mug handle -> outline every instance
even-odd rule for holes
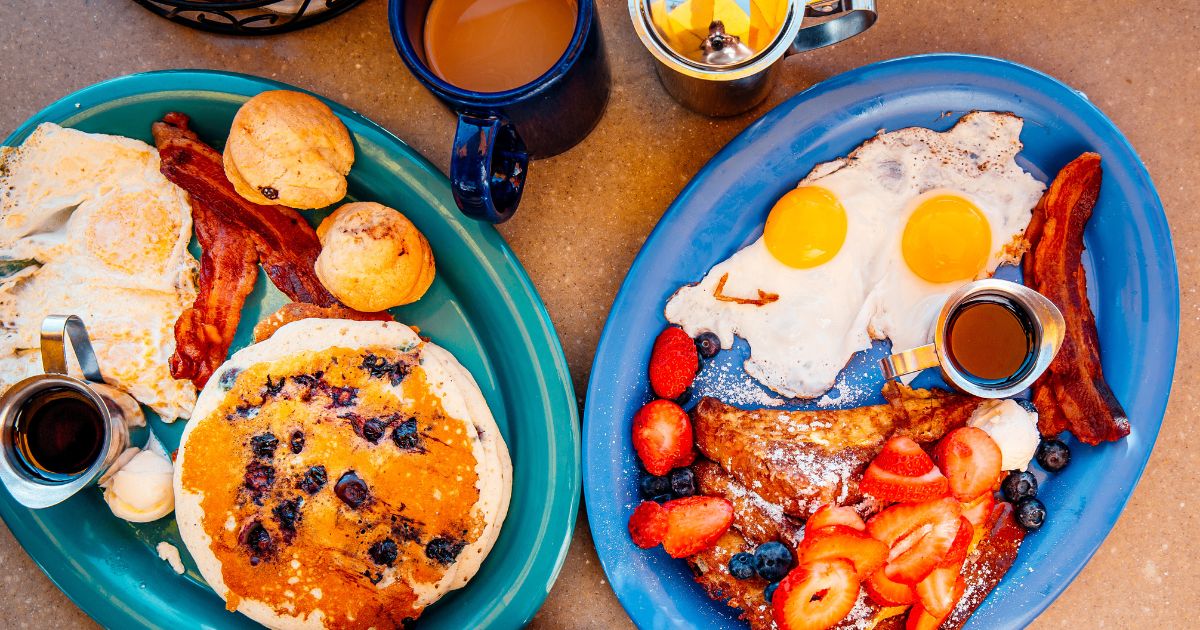
[[[40,334],[40,349],[44,373],[68,374],[64,335],[69,338],[86,380],[99,383],[104,381],[84,323],[77,315],[49,315],[43,321]]]
[[[793,54],[823,47],[840,42],[863,32],[872,26],[877,19],[876,0],[825,0],[809,3],[804,0],[796,0],[798,4],[803,4],[803,18],[815,18],[839,15],[835,18],[801,28],[789,49],[789,53]]]
[[[510,218],[516,210],[522,194],[528,165],[528,152],[516,129],[508,120],[496,115],[477,115],[460,112],[453,147],[450,168],[450,177],[454,198],[461,211],[469,217],[493,223],[500,223]]]
[[[934,344],[928,344],[917,348],[893,354],[880,360],[880,364],[886,381],[903,375],[917,372],[940,365],[940,360]]]

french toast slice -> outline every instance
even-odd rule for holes
[[[734,553],[753,550],[760,544],[777,539],[795,551],[803,537],[803,521],[824,502],[854,506],[865,519],[882,507],[857,492],[857,479],[891,435],[907,435],[924,445],[965,424],[981,400],[939,391],[914,390],[901,386],[889,393],[889,404],[839,411],[787,412],[776,410],[743,411],[711,399],[702,399],[693,412],[697,443],[702,453],[723,463],[702,458],[693,466],[699,493],[724,497],[734,505],[733,527],[712,547],[687,559],[698,582],[712,598],[740,610],[752,630],[776,629],[770,605],[763,594],[768,582],[756,576],[746,580],[732,578],[727,564]],[[1013,520],[1011,505],[998,503],[981,538],[962,570],[969,588],[942,625],[943,630],[958,630],[1013,564],[1024,532]],[[872,602],[863,592],[852,613],[835,628],[871,628],[875,630],[899,630],[905,626],[906,608],[884,608]],[[809,458],[802,467],[780,467],[769,459],[800,458],[800,453]],[[827,474],[822,458],[840,458],[834,467],[853,468],[844,475]],[[802,501],[788,501],[788,493],[808,490]]]
[[[788,411],[766,409],[742,410],[705,396],[692,412],[695,441],[700,452],[726,470],[741,486],[753,490],[767,502],[778,506],[788,515],[804,520],[823,504],[851,505],[863,500],[856,482],[890,436],[907,435],[923,445],[934,442],[952,429],[964,426],[982,399],[934,390],[914,390],[897,384],[886,404],[842,410]]]

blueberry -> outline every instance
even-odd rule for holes
[[[779,585],[779,582],[773,582],[765,587],[764,593],[764,597],[767,602],[771,602],[776,591]]]
[[[300,430],[295,430],[290,437],[290,449],[295,454],[299,454],[303,449],[305,445],[305,434]]]
[[[251,437],[250,444],[252,451],[256,456],[268,459],[272,458],[279,442],[275,435],[269,432],[261,434]]]
[[[295,532],[297,522],[300,518],[299,508],[303,502],[303,498],[298,498],[291,500],[283,501],[272,510],[280,525],[280,529],[286,532]]]
[[[741,552],[732,556],[728,563],[728,569],[731,576],[740,580],[748,579],[754,576],[755,572],[755,555],[745,552]]]
[[[788,573],[792,560],[792,555],[789,549],[780,542],[773,541],[760,545],[755,551],[755,569],[759,576],[768,581],[774,581],[781,580]]]
[[[243,531],[241,542],[252,552],[251,563],[257,565],[259,561],[259,556],[270,554],[274,548],[270,533],[260,522],[256,521]]]
[[[711,358],[717,354],[721,349],[720,341],[717,335],[711,332],[704,332],[695,338],[695,342],[700,355],[705,358]]]
[[[1039,529],[1043,525],[1046,515],[1045,505],[1038,499],[1034,497],[1026,497],[1017,502],[1015,510],[1015,518],[1019,525],[1030,531]]]
[[[358,389],[353,387],[330,387],[329,391],[332,407],[346,407],[351,406],[356,402]]]
[[[429,542],[426,546],[425,551],[428,558],[445,565],[453,563],[466,544],[464,541],[458,541],[445,537],[436,537]]]
[[[387,426],[384,421],[378,418],[372,418],[365,421],[362,426],[362,437],[370,443],[378,443],[385,433]]]
[[[677,397],[672,401],[681,406],[687,406],[687,403],[691,400],[693,392],[691,387],[689,386]]]
[[[696,494],[696,486],[695,475],[691,469],[685,467],[676,469],[671,471],[669,476],[670,482],[670,489],[676,498],[688,497]]]
[[[1066,444],[1059,440],[1055,439],[1044,439],[1040,443],[1036,453],[1036,460],[1042,468],[1050,472],[1058,472],[1065,468],[1069,463],[1071,458],[1070,451]]]
[[[369,496],[369,492],[366,483],[353,471],[348,471],[340,477],[335,486],[335,493],[344,503],[353,508],[357,508],[365,502]]]
[[[247,465],[244,475],[244,486],[251,491],[255,502],[261,504],[262,496],[272,487],[275,480],[275,470],[273,466],[263,464],[256,460]]]
[[[418,423],[415,418],[411,418],[397,424],[393,431],[392,436],[393,441],[400,449],[408,451],[423,451],[421,435],[418,431]]]
[[[281,377],[278,381],[274,381],[268,374],[263,392],[263,397],[266,398],[277,395],[281,392],[286,382],[286,377]]]
[[[1038,413],[1037,407],[1035,405],[1032,401],[1024,399],[1016,400],[1017,404],[1029,413],[1035,414]]]
[[[297,484],[299,488],[311,495],[316,493],[326,484],[328,479],[326,469],[321,464],[310,468],[305,472],[304,476]]]
[[[391,566],[398,557],[398,546],[392,539],[384,539],[375,543],[369,548],[368,552],[373,562],[379,565]]]
[[[1011,471],[1002,483],[1001,488],[1004,497],[1009,501],[1014,503],[1024,498],[1036,496],[1038,487],[1037,481],[1034,475],[1027,471]]]
[[[658,476],[646,474],[642,478],[640,482],[640,488],[642,496],[647,499],[653,500],[657,500],[657,497],[670,496],[672,489],[672,484],[669,476]]]

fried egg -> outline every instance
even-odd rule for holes
[[[48,314],[76,314],[86,322],[105,380],[157,411],[166,421],[188,416],[197,396],[193,385],[172,379],[167,362],[174,349],[173,325],[181,312],[195,300],[197,263],[187,250],[191,235],[191,212],[186,193],[160,175],[158,152],[146,143],[128,138],[87,133],[44,122],[19,148],[6,147],[0,158],[0,390],[41,371],[38,351],[41,320]]]
[[[953,291],[969,281],[990,276],[1001,263],[1018,261],[1026,246],[1022,236],[1045,186],[1016,164],[1022,120],[1013,114],[973,111],[946,132],[911,127],[877,135],[845,157],[817,166],[770,210],[761,237],[712,268],[699,283],[680,288],[665,306],[666,318],[692,335],[713,331],[728,349],[738,335],[749,343],[751,354],[743,366],[748,374],[770,389],[788,397],[811,398],[826,392],[855,353],[869,348],[873,339],[889,339],[897,350],[929,343],[940,306]]]

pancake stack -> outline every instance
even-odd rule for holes
[[[174,478],[177,516],[182,537],[205,579],[232,609],[273,628],[359,628],[400,626],[418,617],[426,606],[471,580],[493,545],[506,516],[511,490],[511,466],[507,448],[480,390],[468,372],[446,350],[420,339],[411,329],[399,323],[310,319],[285,325],[267,340],[237,352],[206,384],[179,447]]]

